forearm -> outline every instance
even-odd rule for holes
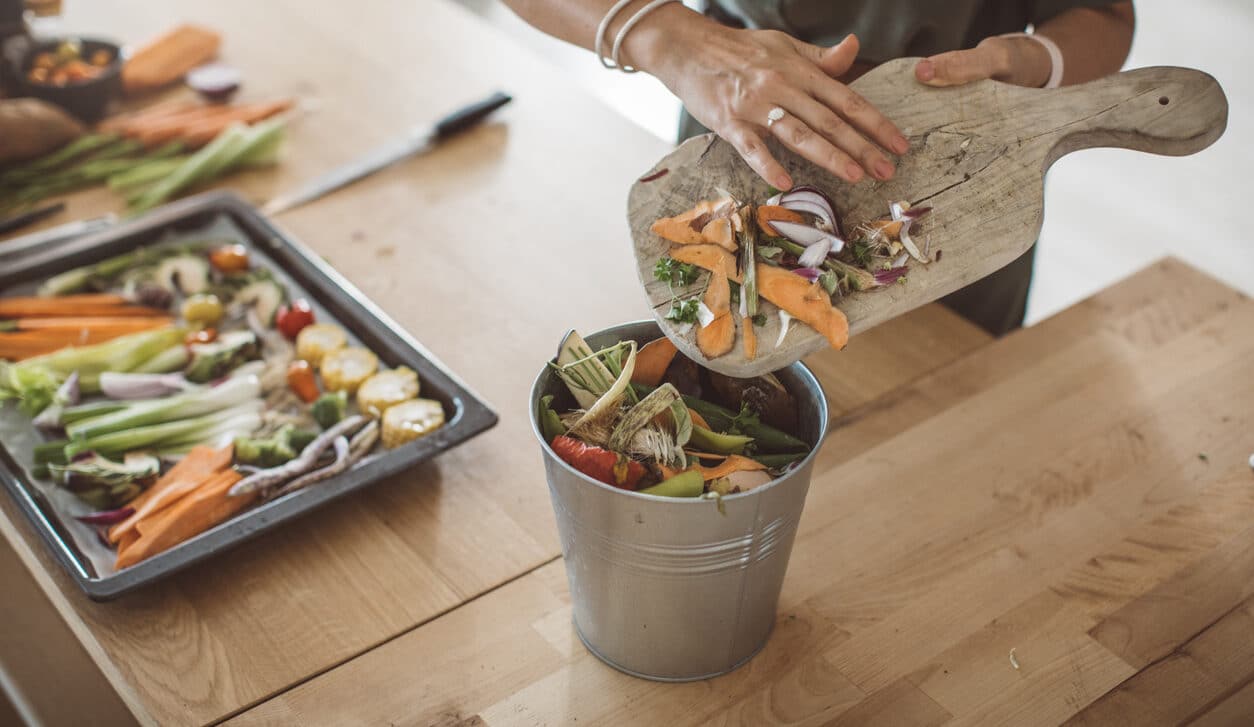
[[[1038,26],[1036,32],[1052,40],[1058,45],[1064,59],[1064,72],[1062,83],[1066,85],[1081,83],[1117,72],[1126,60],[1130,49],[1135,25],[1135,15],[1132,2],[1120,2],[1103,9],[1077,8],[1065,11]]]
[[[619,61],[657,76],[661,60],[667,55],[664,51],[667,45],[678,44],[680,36],[698,37],[715,23],[675,1],[654,10],[632,29],[624,41]],[[595,48],[598,25],[617,0],[504,0],[505,4],[526,22],[545,33],[589,50]],[[634,0],[617,14],[602,39],[604,53],[608,57],[614,40],[620,30],[649,0]]]

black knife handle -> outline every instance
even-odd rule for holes
[[[497,92],[488,98],[460,109],[442,118],[435,126],[435,134],[437,138],[446,138],[473,127],[494,111],[511,101],[512,97],[502,92]]]

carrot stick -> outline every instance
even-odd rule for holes
[[[126,134],[131,125],[146,123],[173,117],[192,110],[203,108],[203,104],[184,101],[174,101],[140,109],[126,114],[122,114],[106,120],[97,125],[97,130],[103,133],[117,133]]]
[[[26,331],[14,333],[0,333],[0,359],[20,360],[53,352],[69,346],[89,345],[104,342],[118,337],[168,325],[168,321],[160,323],[151,323],[138,327],[133,326],[115,327],[84,327]]]
[[[117,543],[128,533],[133,531],[140,520],[150,516],[173,504],[210,476],[229,467],[233,457],[233,445],[218,449],[198,445],[147,490],[128,504],[136,510],[131,516],[109,529],[108,538],[110,542]]]
[[[22,297],[0,298],[0,319],[20,319],[36,317],[114,316],[164,316],[165,311],[151,307],[135,305],[121,296],[109,294],[84,294],[55,297]]]
[[[195,490],[165,510],[138,523],[139,538],[119,552],[115,567],[120,570],[186,541],[226,520],[250,504],[255,497],[255,493],[244,496],[231,497],[228,490],[243,477],[233,470],[224,470],[199,483]]]
[[[29,318],[6,321],[0,321],[0,335],[7,332],[19,332],[53,330],[78,330],[90,328],[108,328],[142,330],[171,324],[173,320],[170,316],[109,316],[87,317],[78,316],[74,317],[55,317]]]
[[[128,135],[140,141],[149,148],[180,138],[186,128],[235,113],[239,106],[205,106],[178,115],[156,119],[150,122],[142,121],[131,125],[128,129]]]
[[[188,125],[178,138],[191,148],[202,146],[216,137],[231,124],[238,121],[248,124],[259,122],[291,108],[295,104],[291,98],[277,101],[253,104],[236,107],[232,113],[219,115],[195,124]]]

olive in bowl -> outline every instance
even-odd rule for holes
[[[104,116],[108,106],[121,92],[121,75],[122,60],[119,45],[97,39],[73,38],[43,41],[32,45],[23,56],[16,77],[21,93],[56,104],[85,122],[95,122]]]

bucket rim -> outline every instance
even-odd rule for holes
[[[817,393],[819,423],[817,440],[805,457],[798,462],[792,472],[776,477],[766,484],[748,491],[723,496],[719,498],[695,497],[691,498],[656,495],[615,487],[590,477],[576,469],[559,457],[544,437],[537,418],[538,404],[541,394],[541,383],[549,369],[549,364],[556,361],[556,355],[545,363],[533,381],[529,398],[529,418],[533,434],[545,453],[568,472],[587,483],[621,496],[655,502],[668,502],[678,506],[715,505],[725,500],[737,500],[761,495],[789,479],[794,472],[812,464],[828,434],[830,417],[826,393],[817,377],[805,363],[798,360],[778,371],[789,370],[797,375]],[[588,338],[630,329],[643,325],[653,325],[662,337],[657,321],[651,319],[643,319],[618,324],[590,333]]]

